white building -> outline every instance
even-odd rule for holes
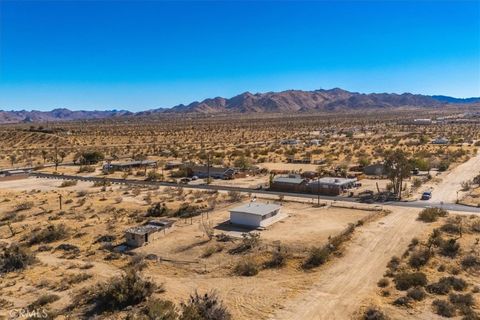
[[[280,205],[264,203],[250,202],[250,203],[234,208],[230,210],[230,222],[234,224],[246,226],[254,228],[265,227],[275,222],[281,207]]]

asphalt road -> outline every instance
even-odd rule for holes
[[[74,175],[62,175],[34,172],[29,174],[34,177],[41,178],[67,180],[72,180],[98,182],[107,181],[113,184],[123,184],[135,186],[153,186],[176,187],[180,187],[188,189],[213,190],[222,191],[234,191],[246,193],[272,195],[314,199],[320,198],[321,200],[355,202],[359,202],[357,198],[353,198],[340,196],[320,196],[313,194],[292,193],[276,191],[252,189],[228,186],[210,185],[205,184],[199,185],[178,184],[174,183],[157,181],[144,181],[140,180],[96,177],[86,177]],[[394,202],[393,201],[376,204],[383,205],[415,208],[436,207],[440,207],[451,211],[455,211],[475,213],[480,213],[480,207],[473,207],[461,205],[453,203],[429,202],[418,200],[420,201],[402,202],[404,201]]]

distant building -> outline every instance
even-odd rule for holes
[[[183,162],[181,161],[170,161],[166,163],[164,168],[167,170],[178,168],[180,168],[183,164]]]
[[[155,220],[151,221],[144,225],[139,226],[130,228],[125,231],[125,236],[127,245],[134,247],[140,247],[159,238],[164,235],[168,233],[172,230],[174,222],[170,220]]]
[[[106,171],[127,171],[134,168],[136,168],[157,167],[157,162],[152,160],[143,160],[139,161],[135,161],[114,163],[108,163],[103,166],[103,170]]]
[[[384,175],[386,171],[385,168],[386,167],[382,164],[370,164],[372,165],[368,165],[363,168],[363,173],[367,175],[380,176]]]
[[[286,140],[282,140],[281,143],[283,145],[297,145],[298,143],[299,142],[295,139],[284,139]]]
[[[346,178],[328,177],[324,177],[317,180],[313,180],[308,183],[308,190],[312,193],[316,194],[329,195],[340,195],[344,191],[348,189],[353,188],[357,182],[357,178]]]
[[[442,144],[442,145],[450,143],[448,142],[450,141],[446,138],[437,138],[431,142],[433,143],[431,144]]]
[[[303,192],[307,191],[307,179],[301,177],[300,175],[291,174],[287,175],[278,176],[274,177],[274,178],[271,184],[270,189],[275,191],[294,192]]]
[[[428,124],[432,124],[433,123],[432,119],[426,118],[424,119],[415,119],[413,120],[413,124],[424,125]]]
[[[208,177],[227,180],[228,179],[233,179],[235,175],[235,170],[231,168],[226,167],[200,166],[193,166],[191,169],[191,174],[192,176],[196,176],[199,178],[208,178]]]
[[[230,222],[233,224],[250,227],[252,228],[265,227],[271,224],[276,221],[277,216],[280,211],[281,205],[254,202],[250,202],[250,203],[234,208],[230,210]]]

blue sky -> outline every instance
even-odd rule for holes
[[[47,110],[58,107],[77,109],[120,109],[139,110],[170,106],[216,96],[230,97],[244,91],[257,92],[302,89],[307,90],[338,87],[358,92],[404,92],[451,95],[459,97],[480,96],[480,2],[416,1],[336,1],[301,2],[247,1],[206,2],[126,1],[4,1],[0,2],[0,109],[32,109]]]

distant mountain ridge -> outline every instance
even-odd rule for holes
[[[206,99],[200,102],[193,102],[188,105],[178,105],[164,112],[180,112],[213,113],[236,112],[241,113],[264,112],[291,112],[324,111],[350,110],[384,108],[407,107],[432,107],[439,106],[446,103],[431,96],[407,93],[401,94],[376,93],[366,94],[351,92],[337,88],[326,90],[321,89],[312,91],[290,90],[280,92],[254,93],[246,92],[228,99],[220,97],[210,99]]]
[[[79,120],[100,119],[127,116],[148,116],[158,114],[186,113],[203,114],[238,113],[263,113],[324,112],[359,110],[390,109],[404,107],[439,107],[449,104],[465,104],[480,103],[480,97],[462,99],[438,95],[433,96],[407,93],[400,94],[390,93],[373,93],[367,94],[348,91],[338,88],[328,90],[322,89],[310,91],[292,90],[277,92],[255,93],[245,92],[231,98],[216,97],[194,102],[187,105],[180,104],[171,108],[161,108],[143,111],[135,113],[123,110],[97,111],[73,111],[64,108],[47,111],[0,111],[0,123],[37,122]]]
[[[132,112],[123,110],[95,111],[86,111],[84,110],[74,111],[64,108],[60,108],[49,111],[39,111],[35,110],[29,111],[24,110],[16,111],[4,111],[0,110],[0,123],[40,122],[53,121],[61,121],[82,120],[99,119],[122,116],[130,115],[134,114]]]

